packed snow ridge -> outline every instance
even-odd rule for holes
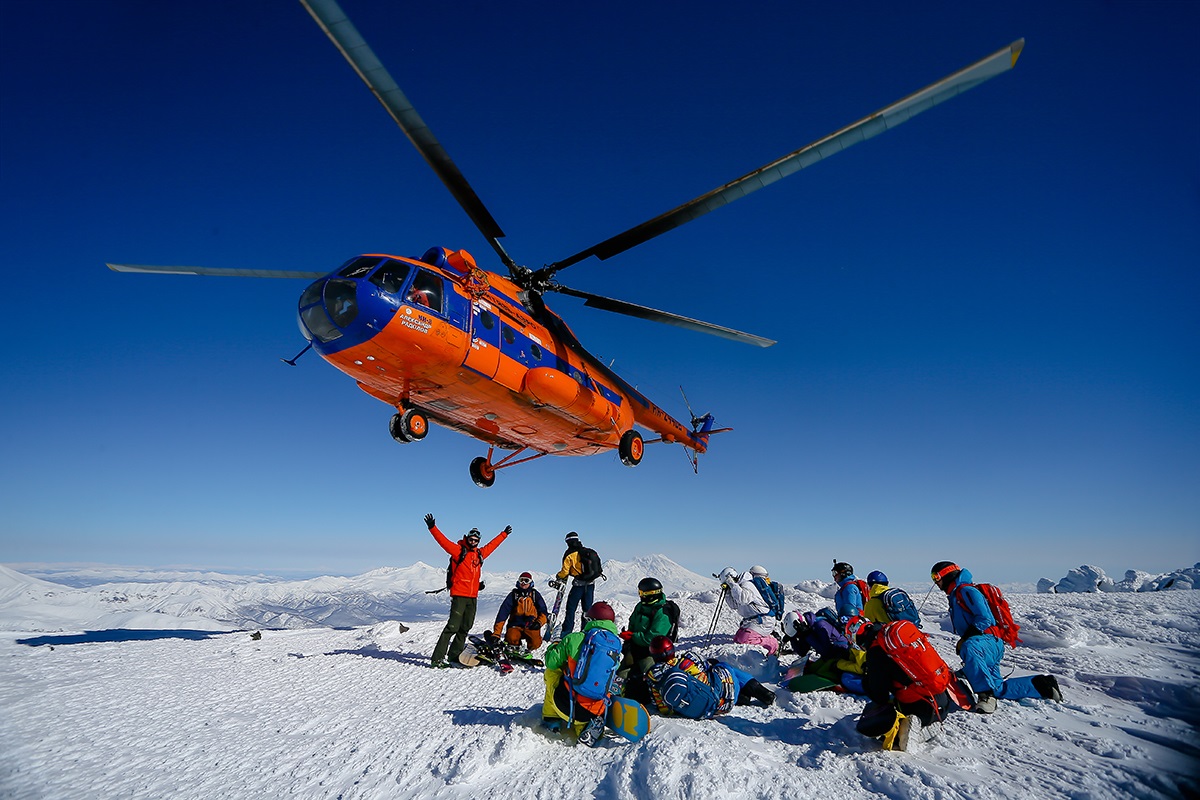
[[[1069,571],[1067,575],[1056,583],[1045,578],[1039,580],[1037,587],[1038,593],[1101,592],[1143,592],[1169,590],[1200,589],[1200,562],[1191,567],[1155,576],[1139,570],[1126,570],[1124,580],[1115,583],[1099,566],[1085,565]]]

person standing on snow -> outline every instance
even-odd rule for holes
[[[522,572],[515,587],[502,604],[496,616],[492,635],[498,640],[503,632],[505,644],[516,646],[524,640],[528,649],[532,651],[538,649],[542,643],[541,629],[547,623],[547,607],[544,599],[534,586],[531,573]],[[503,631],[506,621],[508,626],[506,632]]]
[[[839,562],[835,559],[832,571],[833,578],[839,587],[834,599],[835,612],[843,623],[852,617],[861,615],[866,602],[869,596],[869,591],[865,582],[855,576],[853,566],[845,562]]]
[[[550,585],[556,589],[569,577],[573,579],[567,598],[566,608],[561,627],[560,639],[574,630],[577,608],[585,613],[592,606],[594,598],[594,583],[601,575],[599,558],[595,551],[583,546],[576,531],[571,531],[564,537],[567,547],[562,559],[562,568]]]
[[[764,648],[768,656],[776,655],[780,644],[773,634],[775,620],[769,605],[753,582],[753,575],[749,572],[739,574],[731,567],[726,567],[716,576],[725,590],[726,603],[741,616],[740,626],[733,639],[735,643],[756,645]]]
[[[481,535],[478,529],[473,528],[457,543],[452,542],[437,528],[433,514],[426,514],[424,520],[435,541],[451,556],[448,578],[451,600],[451,608],[448,621],[440,636],[431,659],[431,667],[444,668],[457,661],[465,646],[467,637],[474,623],[476,613],[478,592],[483,587],[480,581],[483,561],[512,533],[512,525],[506,526],[502,532],[483,547],[479,547]]]
[[[948,597],[950,618],[954,632],[960,637],[955,649],[962,659],[965,677],[976,694],[976,711],[990,714],[996,710],[998,699],[1040,698],[1061,701],[1062,695],[1054,675],[1035,675],[1003,679],[999,667],[1005,648],[1005,642],[995,634],[996,620],[986,598],[974,584],[971,572],[949,561],[940,561],[931,568],[931,579]]]

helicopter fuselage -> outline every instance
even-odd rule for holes
[[[506,450],[528,449],[553,455],[589,455],[616,448],[636,424],[655,433],[664,442],[677,442],[701,453],[708,441],[662,410],[584,350],[560,319],[543,306],[558,333],[535,320],[521,301],[521,290],[506,277],[479,268],[467,252],[433,248],[420,259],[378,253],[355,257],[334,272],[310,285],[300,297],[299,326],[320,356],[353,379],[363,391],[399,410],[418,409],[432,421]]]

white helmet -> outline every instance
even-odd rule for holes
[[[754,576],[768,577],[768,572],[766,568],[760,565],[752,565],[749,570],[750,574]]]
[[[782,627],[786,637],[793,638],[797,635],[800,613],[794,610],[786,613],[783,617],[782,622]]]
[[[731,566],[725,568],[718,574],[717,578],[719,582],[724,584],[735,583],[737,582],[737,573]]]

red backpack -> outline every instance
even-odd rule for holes
[[[897,702],[910,703],[930,699],[948,688],[953,676],[952,671],[930,643],[925,635],[912,623],[905,619],[884,626],[875,640],[892,659],[911,679],[911,683],[894,691]]]
[[[1019,637],[1020,626],[1014,621],[1009,604],[999,588],[990,584],[980,583],[955,586],[955,598],[961,608],[966,612],[966,605],[961,596],[961,592],[964,585],[972,585],[982,593],[996,622],[995,626],[990,627],[982,632],[994,635],[1011,647],[1022,641]]]

